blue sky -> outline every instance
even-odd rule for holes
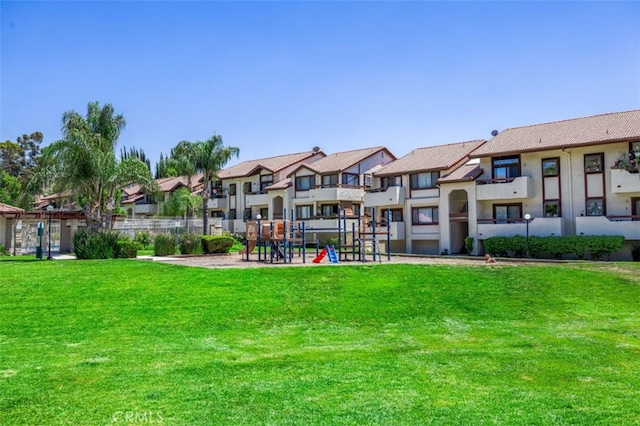
[[[328,153],[383,144],[399,157],[418,147],[491,137],[490,130],[640,108],[640,2],[343,2],[339,1],[183,2],[156,1],[70,2],[0,1],[0,96],[0,140],[15,140],[16,136],[38,130],[44,132],[45,144],[60,139],[60,119],[65,110],[85,112],[88,101],[111,103],[128,121],[118,145],[141,147],[154,162],[181,140],[202,140],[219,133],[227,145],[240,147],[240,161],[309,150],[316,145]]]

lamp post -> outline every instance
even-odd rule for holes
[[[51,224],[52,212],[54,208],[53,205],[49,204],[46,209],[47,209],[49,217],[48,218],[48,253],[47,260],[52,260],[51,251]]]
[[[261,214],[257,214],[256,218],[257,220],[257,235],[258,255],[258,261],[262,260],[261,259],[261,221],[262,217]],[[266,248],[265,250],[265,259],[266,257]]]
[[[524,215],[524,217],[526,225],[526,257],[528,258],[530,257],[529,250],[529,223],[531,219],[531,215],[527,213],[527,214]]]

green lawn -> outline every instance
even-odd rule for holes
[[[631,425],[640,423],[640,270],[637,264],[458,267],[406,265],[322,266],[207,270],[129,260],[102,261],[0,262],[0,424],[96,424],[155,423],[184,425],[211,424],[452,424],[528,424]]]

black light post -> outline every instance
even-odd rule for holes
[[[47,209],[49,215],[48,220],[48,253],[47,260],[52,260],[51,251],[51,224],[52,212],[54,208],[53,205],[49,205],[48,204]]]
[[[531,215],[527,213],[524,217],[526,224],[526,257],[528,258],[530,257],[529,248],[529,223],[531,219]]]

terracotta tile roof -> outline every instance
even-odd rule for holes
[[[378,176],[399,175],[399,174],[431,170],[447,170],[466,158],[468,158],[469,154],[487,141],[484,140],[476,140],[471,141],[421,148],[416,149],[399,159],[385,166],[374,175]]]
[[[307,168],[319,174],[324,174],[343,171],[377,153],[384,151],[393,159],[395,160],[395,156],[383,146],[374,147],[340,152],[329,155],[311,164],[306,163],[300,166]]]
[[[286,178],[282,180],[271,185],[266,188],[267,191],[272,190],[280,190],[285,189],[291,186],[292,182],[290,178]]]
[[[180,176],[178,177],[171,177],[159,179],[156,180],[161,192],[171,192],[181,185],[187,187],[188,185],[188,181],[187,176]],[[199,182],[202,178],[202,174],[197,174],[192,176],[191,184],[194,189],[200,185]]]
[[[137,194],[128,198],[129,199],[123,200],[122,199],[121,204],[129,204],[134,203],[139,200],[144,198],[144,194],[140,193],[142,194]]]
[[[438,183],[446,183],[457,182],[472,181],[479,177],[483,172],[483,170],[478,163],[472,164],[466,164],[456,169],[451,173],[445,176],[438,179]]]
[[[24,210],[20,208],[9,205],[8,204],[0,203],[0,214],[5,213],[20,213],[24,212]]]
[[[640,110],[604,114],[528,126],[512,128],[504,130],[472,154],[472,157],[476,157],[553,149],[598,144],[636,138],[640,138]]]
[[[218,174],[218,179],[225,179],[250,176],[256,174],[259,169],[263,168],[275,173],[294,164],[305,160],[319,154],[324,155],[321,151],[308,151],[297,153],[277,156],[253,160],[242,162],[236,165],[220,171]]]

